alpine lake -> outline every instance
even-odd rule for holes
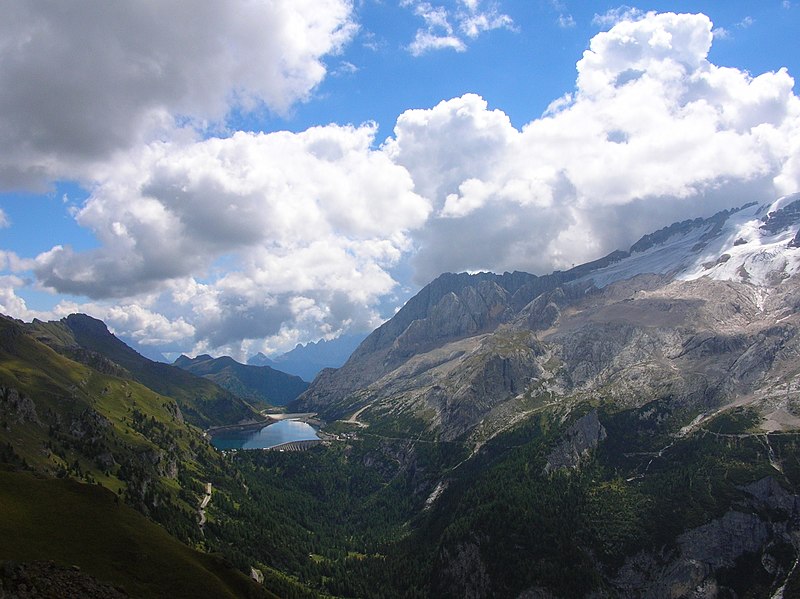
[[[244,449],[267,449],[290,442],[314,440],[319,439],[316,428],[305,422],[297,420],[281,420],[257,430],[222,431],[214,435],[211,440],[213,445],[219,450]]]

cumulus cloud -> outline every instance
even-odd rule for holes
[[[40,284],[60,292],[103,300],[160,292],[164,310],[175,311],[179,305],[190,312],[196,340],[215,348],[238,341],[280,335],[283,328],[301,326],[321,334],[352,326],[372,326],[378,319],[375,306],[397,285],[389,271],[411,248],[409,231],[424,224],[431,209],[427,200],[416,193],[408,172],[372,146],[376,127],[370,124],[359,127],[334,125],[312,128],[301,133],[244,133],[187,144],[155,143],[111,163],[76,217],[79,224],[92,230],[101,246],[81,253],[59,245],[36,257],[34,271]],[[114,313],[108,313],[132,337],[131,326]]]
[[[158,3],[158,11],[150,3],[85,0],[62,3],[9,0],[3,4],[0,35],[0,188],[31,187],[65,175],[73,176],[117,150],[176,133],[176,129],[200,130],[223,123],[229,109],[286,111],[294,102],[305,100],[327,72],[321,58],[340,49],[354,34],[350,0],[276,0],[271,2],[166,0]]]
[[[411,9],[419,17],[423,19],[425,27],[418,29],[413,40],[408,47],[412,55],[419,56],[432,50],[451,49],[463,53],[467,48],[467,40],[475,39],[485,32],[502,28],[513,29],[514,25],[512,18],[500,12],[494,2],[484,6],[480,0],[458,0],[455,6],[435,5],[423,0],[402,0],[401,5]]]
[[[0,250],[0,270],[5,270],[14,273],[21,273],[28,270],[33,266],[34,262],[33,260],[19,257],[16,253],[12,251]]]
[[[422,285],[444,271],[525,270],[540,273],[581,263],[628,246],[641,235],[675,221],[800,190],[800,103],[786,69],[754,76],[738,69],[718,67],[707,60],[713,38],[711,21],[703,15],[654,14],[625,9],[595,19],[611,27],[595,36],[577,65],[576,89],[553,101],[544,115],[517,129],[505,113],[474,93],[446,100],[430,108],[406,111],[398,117],[393,135],[376,149],[374,125],[316,127],[300,133],[240,133],[206,140],[149,141],[95,166],[91,196],[75,214],[79,224],[91,230],[101,245],[84,253],[59,245],[26,262],[6,253],[0,260],[34,270],[39,285],[95,299],[90,306],[119,332],[145,343],[154,340],[234,355],[287,348],[299,341],[333,336],[349,328],[363,330],[379,323],[394,293],[412,277]],[[428,4],[430,23],[447,23],[458,40],[470,39],[452,15]],[[0,299],[17,316],[27,309],[14,292],[21,279],[1,281],[10,291]],[[479,2],[461,2],[462,10],[481,10]],[[81,307],[62,303],[57,310]]]
[[[26,283],[23,279],[15,275],[0,275],[0,314],[2,314],[29,321],[39,316],[40,314],[29,309],[24,299],[17,294],[17,289],[24,287]],[[4,256],[0,252],[0,267],[3,267]]]
[[[74,313],[90,313],[93,317],[103,320],[112,333],[120,334],[143,346],[153,346],[162,347],[178,342],[184,343],[194,335],[195,327],[187,322],[182,316],[176,315],[169,317],[152,308],[157,296],[143,297],[132,298],[128,301],[120,304],[88,303],[79,303],[72,301],[62,301],[52,310],[46,313],[39,313],[51,319],[58,319]]]
[[[552,104],[547,114],[517,130],[500,110],[490,110],[482,98],[468,94],[426,110],[407,111],[398,119],[394,137],[386,142],[384,150],[411,173],[419,192],[431,199],[436,211],[418,235],[420,249],[414,258],[420,283],[445,270],[528,270],[544,272],[589,260],[633,242],[640,235],[680,219],[799,189],[797,140],[800,129],[800,101],[793,91],[793,80],[784,69],[754,77],[744,71],[714,66],[706,59],[712,41],[711,22],[704,15],[638,14],[616,16],[620,19],[609,31],[597,34],[577,66],[576,91]]]

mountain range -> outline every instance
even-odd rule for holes
[[[182,357],[173,365],[154,363],[119,341],[101,322],[81,314],[50,323],[0,319],[0,505],[0,559],[19,561],[0,569],[1,590],[55,567],[59,581],[103,588],[106,580],[134,596],[194,596],[198,583],[214,596],[360,597],[501,597],[549,599],[557,597],[800,597],[800,284],[800,194],[671,225],[595,262],[541,276],[524,273],[442,274],[361,342],[340,368],[324,368],[308,387],[297,378],[226,358]],[[217,452],[201,429],[258,420],[253,403],[285,401],[290,411],[316,411],[323,422],[325,442],[305,452]],[[80,534],[54,515],[69,513],[81,520]],[[69,559],[89,578],[73,581]],[[152,555],[165,559],[164,568],[153,568]],[[117,539],[101,533],[111,527],[120,531]],[[272,391],[260,387],[271,376]]]
[[[555,394],[576,401],[602,392],[632,408],[665,394],[702,414],[743,398],[764,415],[774,431],[800,424],[795,407],[773,398],[791,387],[798,371],[795,365],[798,287],[793,276],[800,267],[797,233],[800,220],[800,194],[763,206],[753,204],[706,218],[677,223],[641,239],[626,252],[618,251],[590,264],[540,277],[523,273],[444,274],[427,286],[392,318],[366,338],[341,369],[325,371],[297,401],[298,408],[318,410],[331,419],[357,411],[364,421],[401,417],[417,420],[426,433],[449,441],[470,432],[475,442],[527,411],[523,406],[538,397]]]
[[[305,344],[299,344],[292,350],[271,359],[260,352],[248,359],[246,364],[256,366],[268,366],[281,371],[301,377],[305,381],[312,381],[320,371],[326,368],[337,368],[341,366],[364,339],[366,335],[360,334],[345,334],[331,340],[323,339]]]
[[[290,375],[267,366],[242,365],[229,357],[212,358],[208,355],[200,355],[193,359],[183,355],[173,363],[177,367],[215,382],[221,387],[250,402],[274,406],[283,406],[298,397],[309,385],[298,376]]]
[[[182,369],[146,358],[129,347],[110,332],[103,322],[83,314],[74,314],[56,322],[44,322],[36,320],[25,327],[33,338],[75,361],[86,364],[97,370],[132,379],[159,393],[175,398],[185,417],[194,424],[203,427],[217,424],[226,424],[256,418],[257,414],[246,402],[210,381],[187,374]]]
[[[772,561],[772,548],[780,546],[797,557],[800,528],[793,518],[798,506],[795,444],[800,424],[798,307],[800,303],[800,194],[671,225],[593,263],[544,276],[521,273],[443,274],[420,292],[391,319],[371,334],[340,369],[323,371],[293,407],[357,425],[363,434],[465,444],[473,456],[467,468],[478,480],[465,481],[463,474],[445,475],[427,486],[431,522],[447,531],[431,554],[437,558],[441,596],[581,596],[604,589],[599,596],[709,597],[784,591],[797,585],[791,558],[778,567],[754,566],[747,577],[737,579],[731,572],[750,560]],[[545,574],[559,562],[540,557],[547,545],[518,533],[518,526],[546,526],[533,514],[519,510],[527,502],[531,509],[559,510],[575,540],[552,539],[592,583],[582,588]],[[702,479],[709,497],[702,500],[669,485],[693,483],[678,472],[696,469],[699,445],[718,457]],[[548,507],[525,493],[546,493],[562,471],[573,472],[564,484],[577,494],[570,508],[559,494]],[[636,507],[624,517],[610,504],[585,521],[587,504],[604,495]],[[524,556],[537,575],[512,575],[506,562],[514,554]],[[583,540],[576,540],[598,524],[590,518],[611,519]],[[510,517],[489,516],[484,507],[487,502]],[[668,526],[654,504],[673,513]],[[599,533],[618,540],[604,549]],[[778,509],[777,521],[764,510],[768,504]],[[669,526],[672,545],[659,544]],[[631,534],[627,548],[619,536],[622,529]],[[526,476],[510,472],[508,468],[525,468]],[[702,517],[691,511],[700,500]],[[505,450],[512,439],[518,450]]]

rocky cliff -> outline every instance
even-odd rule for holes
[[[517,273],[444,274],[427,286],[392,318],[366,338],[342,369],[324,371],[297,402],[298,408],[318,411],[330,420],[358,412],[362,421],[414,418],[428,434],[449,439],[480,429],[483,437],[503,428],[503,422],[529,410],[536,399],[555,394],[564,402],[593,397],[633,408],[658,397],[670,397],[673,408],[695,416],[747,398],[779,429],[800,423],[795,396],[776,402],[772,389],[789,387],[796,374],[799,285],[795,273],[800,267],[800,251],[791,243],[800,230],[800,197],[790,196],[768,205],[749,204],[741,209],[676,224],[645,237],[625,252],[616,252],[596,262],[544,276]]]

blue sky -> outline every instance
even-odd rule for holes
[[[56,318],[80,310],[105,320],[115,332],[153,351],[246,355],[285,351],[298,343],[374,328],[431,278],[446,270],[525,270],[541,273],[596,258],[674,220],[708,214],[752,199],[767,201],[796,190],[800,173],[798,88],[800,1],[653,2],[628,6],[605,2],[449,0],[310,0],[244,4],[216,1],[110,5],[97,1],[32,6],[23,0],[11,0],[0,28],[0,287],[0,312],[23,319]]]

